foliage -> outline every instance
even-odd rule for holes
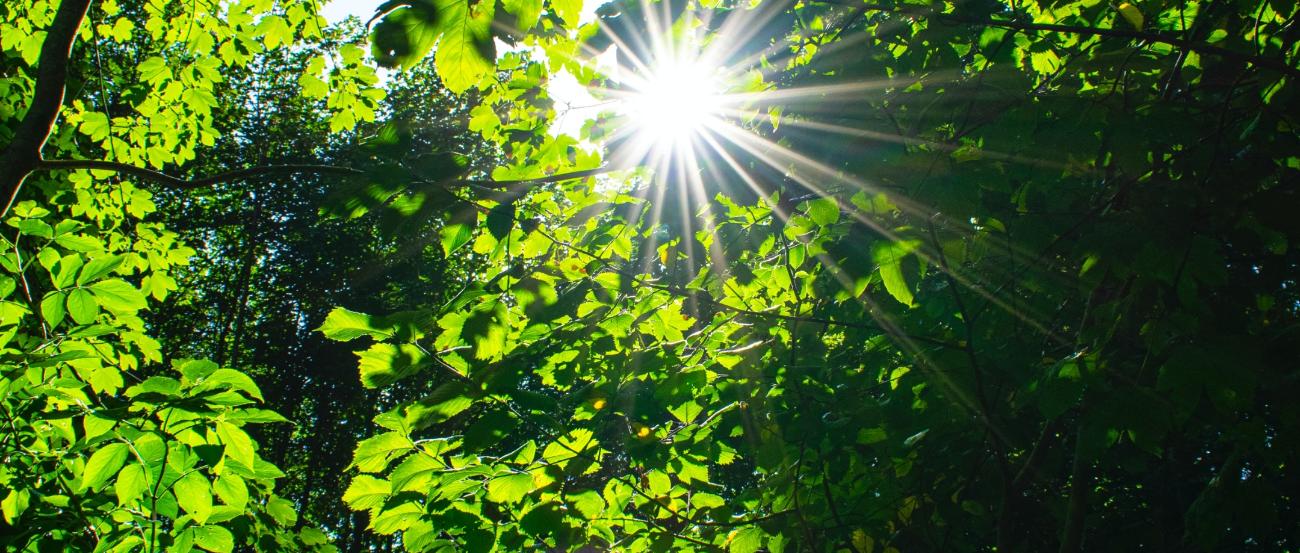
[[[376,311],[440,304],[460,286],[462,261],[444,260],[428,196],[419,190],[391,202],[379,217],[320,217],[320,208],[342,216],[361,206],[391,198],[395,187],[385,183],[345,183],[308,174],[256,181],[224,183],[201,191],[163,190],[156,197],[164,224],[197,250],[192,263],[177,276],[179,290],[149,317],[167,356],[206,356],[245,370],[257,381],[267,401],[294,424],[261,426],[251,433],[272,461],[287,474],[277,485],[278,494],[293,501],[301,516],[327,530],[335,544],[346,551],[382,547],[395,539],[367,532],[365,516],[342,507],[344,487],[321,484],[348,481],[349,452],[370,432],[370,419],[398,400],[427,393],[418,386],[382,393],[362,388],[348,345],[329,342],[312,330],[336,304]],[[220,95],[250,99],[214,118],[222,137],[239,136],[242,140],[222,139],[198,156],[213,173],[251,160],[302,163],[317,161],[356,166],[398,161],[427,168],[434,155],[388,158],[375,152],[456,151],[478,161],[491,159],[462,127],[468,108],[449,94],[429,93],[438,84],[430,61],[386,81],[384,107],[374,124],[331,135],[326,103],[299,96],[298,70],[320,53],[305,48],[296,52],[262,57],[255,66],[227,74]],[[358,32],[346,25],[326,32],[342,39],[321,44],[321,49],[336,48]],[[390,133],[401,146],[377,144]],[[356,140],[372,146],[355,148]]]
[[[351,523],[332,519],[325,532],[296,528],[291,510],[336,497],[407,550],[1097,551],[1295,550],[1299,390],[1294,216],[1300,133],[1286,106],[1295,104],[1297,6],[1284,2],[618,2],[601,8],[603,25],[583,24],[581,2],[385,2],[370,28],[370,54],[380,66],[418,70],[431,51],[437,79],[465,102],[465,124],[481,141],[454,149],[409,124],[419,117],[397,108],[387,114],[365,49],[321,25],[304,4],[104,4],[79,28],[84,45],[65,60],[75,81],[42,161],[38,146],[12,194],[23,199],[4,215],[5,524],[26,529],[13,547],[317,547]],[[290,382],[275,364],[307,342],[305,322],[355,350],[358,384],[346,416],[382,408],[349,460],[353,476],[341,494],[301,491],[297,505],[272,496],[276,475],[240,424],[280,419],[254,406],[260,389],[242,374],[201,360],[161,369],[162,348],[138,313],[177,291],[176,275],[196,285],[168,309],[191,311],[199,339],[186,343],[184,317],[158,320],[169,350],[249,364],[266,383]],[[722,49],[738,105],[727,115],[730,138],[694,156],[644,163],[611,115],[586,126],[580,138],[552,131],[564,110],[549,96],[561,72],[583,84],[618,90],[589,52],[618,44],[618,56],[653,59],[658,32]],[[55,7],[35,1],[4,7],[0,137],[28,143]],[[397,274],[353,297],[257,259],[292,253],[317,264],[393,251],[405,237],[437,276]],[[148,217],[155,209],[148,185],[209,192],[171,198],[184,214],[251,210],[257,223],[188,236],[217,238],[203,252],[212,269],[237,268],[235,291],[211,291],[231,276],[179,269],[194,252]],[[281,127],[212,92],[241,70],[267,78],[268,87],[304,103],[276,110],[296,123]],[[271,316],[271,299],[308,296],[291,318]],[[290,348],[266,357],[257,341],[294,333]],[[285,147],[294,128],[310,131],[306,148]],[[213,167],[197,156],[203,146],[228,153]],[[286,85],[284,64],[307,71]],[[223,298],[215,324],[205,298]]]
[[[1294,385],[1293,227],[1264,205],[1293,205],[1298,136],[1285,109],[1295,94],[1294,6],[1270,4],[939,3],[887,5],[817,2],[789,6],[673,5],[716,11],[677,26],[705,25],[725,42],[729,18],[767,21],[733,61],[755,71],[745,90],[811,90],[768,106],[755,99],[747,130],[771,140],[727,151],[740,165],[714,160],[654,178],[587,178],[517,187],[507,196],[468,191],[459,195],[475,216],[444,229],[443,246],[489,260],[472,287],[441,308],[378,317],[337,309],[320,328],[328,338],[373,341],[358,353],[363,384],[382,388],[433,377],[441,386],[374,419],[379,428],[354,451],[355,476],[344,500],[369,514],[376,533],[401,533],[408,550],[621,547],[633,550],[946,550],[1217,549],[1286,549],[1295,545],[1293,505],[1295,414],[1285,398]],[[513,95],[536,82],[529,64],[512,51],[498,57],[498,75],[480,77],[476,128],[520,165],[495,170],[496,178],[594,167],[580,144],[536,130],[537,98]],[[564,65],[586,82],[596,77],[569,55],[595,28],[566,32],[559,3],[542,8],[544,26],[523,39],[553,68]],[[609,25],[635,53],[644,18],[635,4],[607,10]]]
[[[231,551],[249,545],[261,550],[304,550],[327,546],[324,533],[299,523],[294,505],[275,494],[274,480],[284,475],[261,456],[245,425],[286,422],[283,417],[259,407],[262,392],[246,374],[205,361],[176,360],[168,370],[142,313],[177,290],[175,276],[195,251],[178,242],[176,233],[149,219],[156,211],[153,194],[130,180],[95,171],[18,177],[25,200],[6,207],[3,254],[0,386],[5,419],[2,456],[4,546],[8,549]],[[100,78],[62,106],[63,120],[42,150],[50,158],[97,157],[124,164],[159,167],[193,159],[196,148],[213,142],[213,87],[222,80],[220,68],[242,66],[252,52],[290,46],[293,37],[319,34],[317,17],[298,6],[197,4],[187,11],[165,3],[101,3],[84,22],[65,17],[62,3],[21,2],[4,5],[0,119],[11,148],[23,142],[19,120],[52,98],[29,96],[50,63],[42,47],[46,31],[70,23],[83,42],[75,58],[51,61],[67,64],[76,79]],[[103,81],[113,76],[112,95]]]

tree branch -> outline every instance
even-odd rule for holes
[[[1055,431],[1059,419],[1051,419],[1045,423],[1038,437],[1020,469],[1015,476],[1012,482],[1012,487],[1018,491],[1023,489],[1030,479],[1036,476],[1038,465],[1041,461],[1045,450],[1050,447],[1049,440]]]
[[[1071,467],[1070,490],[1058,553],[1081,553],[1088,500],[1088,492],[1091,485],[1089,471],[1091,459],[1085,458],[1085,452],[1082,443],[1084,439],[1084,410],[1081,408],[1076,436],[1075,449]]]
[[[163,185],[183,189],[195,189],[236,180],[280,174],[297,174],[302,173],[327,175],[356,176],[365,175],[366,171],[350,167],[319,164],[287,164],[259,166],[233,170],[195,179],[184,179],[146,168],[122,163],[100,160],[42,160],[31,170],[95,170],[110,171],[132,176]],[[602,167],[598,168],[527,179],[493,181],[489,180],[452,180],[441,184],[445,186],[467,186],[493,190],[513,188],[528,185],[551,183],[584,178],[609,172],[612,168]]]
[[[192,189],[229,181],[275,174],[309,173],[343,175],[361,175],[365,172],[354,168],[309,164],[261,166],[235,170],[196,179],[183,179],[143,167],[103,160],[44,160],[41,150],[50,135],[63,104],[71,49],[92,0],[63,0],[59,7],[43,41],[36,71],[35,88],[30,107],[16,130],[13,140],[0,153],[0,191],[9,198],[0,216],[6,214],[15,201],[27,176],[38,170],[85,169],[113,171],[172,187]],[[520,186],[576,179],[607,172],[612,169],[603,167],[595,169],[528,179],[497,181],[460,180],[452,183],[491,189],[508,189]]]
[[[13,139],[0,156],[0,191],[9,198],[0,217],[6,214],[16,199],[26,178],[42,162],[41,150],[50,135],[63,103],[71,48],[92,0],[62,0],[43,41],[36,71],[35,87],[30,107],[16,130]]]
[[[589,177],[607,173],[613,171],[615,167],[604,166],[598,168],[527,179],[490,181],[472,180],[462,180],[457,183],[467,186],[495,189],[506,189],[526,185],[552,183]]]
[[[196,179],[187,180],[146,168],[116,162],[96,160],[44,160],[39,163],[36,169],[51,170],[96,170],[109,171],[129,175],[166,186],[185,189],[195,189],[236,180],[279,174],[311,173],[318,174],[353,175],[361,175],[365,172],[354,168],[316,164],[289,164],[260,166],[228,171]]]

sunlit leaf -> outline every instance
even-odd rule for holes
[[[96,451],[86,462],[86,466],[81,478],[80,490],[93,490],[101,486],[111,477],[121,469],[127,458],[130,449],[126,444],[115,442],[106,445]]]

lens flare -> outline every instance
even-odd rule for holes
[[[799,37],[773,38],[761,34],[786,8],[780,3],[756,4],[750,8],[670,15],[669,3],[643,0],[639,11],[617,16],[635,18],[636,24],[621,24],[626,36],[619,35],[612,23],[598,21],[614,48],[595,54],[600,58],[612,52],[612,63],[601,86],[591,88],[594,97],[605,99],[599,135],[611,167],[645,169],[644,175],[628,181],[630,193],[648,204],[644,222],[654,229],[673,229],[671,234],[648,233],[644,251],[660,251],[660,256],[642,256],[642,271],[650,275],[654,264],[679,264],[684,274],[730,286],[727,275],[741,260],[731,259],[718,236],[728,214],[715,212],[715,195],[738,193],[765,200],[772,216],[786,225],[812,209],[806,199],[834,197],[843,217],[888,241],[901,242],[907,227],[893,228],[849,198],[885,198],[903,214],[961,230],[966,224],[897,192],[897,185],[886,188],[824,160],[821,152],[804,150],[813,144],[840,149],[840,157],[856,152],[879,157],[881,147],[952,152],[961,146],[907,133],[887,108],[890,97],[922,80],[958,82],[962,75],[934,74],[915,79],[836,80],[837,75],[798,71],[800,54],[808,51]],[[826,252],[810,254],[875,323],[912,356],[923,361],[932,347],[951,347],[945,342],[912,337],[859,286],[868,275]],[[1004,310],[1053,340],[1061,341],[1042,321],[1044,315],[998,293],[1006,286],[950,269],[941,251],[922,247],[912,252],[922,264],[945,272],[951,285],[984,300],[984,307]],[[815,50],[822,56],[850,53],[871,35],[860,32]],[[973,399],[943,374],[929,375],[973,413],[978,407]],[[1010,153],[983,151],[982,155],[1011,163],[1040,164],[1045,162]],[[732,291],[743,310],[775,313],[791,305],[751,305]],[[1034,259],[1036,252],[1008,240],[1001,245],[1016,257]],[[898,133],[863,126],[883,114]],[[831,17],[832,24],[853,25],[859,17],[848,11]],[[796,286],[795,267],[788,244],[784,253],[791,284]]]
[[[671,146],[690,140],[718,118],[722,104],[718,70],[699,62],[667,63],[655,68],[651,74],[635,88],[632,94],[625,101],[622,109],[635,128],[634,133],[643,134],[645,139],[658,146]]]

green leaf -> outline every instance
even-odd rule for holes
[[[84,325],[94,322],[99,313],[99,307],[91,293],[85,289],[77,288],[68,292],[66,303],[67,312],[76,323]]]
[[[205,359],[181,359],[173,361],[173,368],[182,374],[187,379],[191,381],[198,381],[216,371],[220,367],[215,363]]]
[[[427,487],[430,477],[437,471],[444,469],[443,465],[428,455],[411,455],[391,471],[390,478],[394,491],[405,491]]]
[[[493,478],[487,484],[487,500],[499,503],[516,503],[535,488],[533,478],[529,473],[517,473]]]
[[[383,506],[386,499],[392,492],[392,486],[389,481],[362,474],[355,476],[343,496],[343,501],[355,510],[365,510],[376,509]]]
[[[545,503],[530,509],[520,520],[520,526],[527,532],[535,536],[547,536],[559,532],[564,528],[564,515],[557,508],[555,504]]]
[[[80,490],[94,490],[102,485],[122,467],[130,451],[126,444],[116,442],[107,445],[95,452],[86,463],[85,470],[81,477]]]
[[[502,5],[505,11],[516,16],[516,28],[521,31],[527,31],[533,28],[537,23],[543,8],[543,0],[503,0]]]
[[[410,524],[402,535],[402,544],[410,553],[424,553],[436,551],[446,551],[451,544],[446,540],[439,539],[441,535],[428,520],[421,519]],[[467,546],[462,551],[477,553],[481,551],[492,551],[488,549],[480,549],[470,545],[471,531],[461,537]]]
[[[83,286],[91,282],[99,279],[109,274],[120,266],[123,262],[125,258],[121,255],[111,255],[113,256],[100,257],[92,260],[83,266],[76,280],[76,286]]]
[[[249,376],[236,370],[223,368],[215,371],[203,378],[201,382],[193,388],[193,394],[215,389],[222,389],[238,391],[246,393],[250,397],[262,401],[263,397],[255,382]]]
[[[99,251],[103,250],[103,244],[97,239],[90,236],[66,234],[54,238],[55,243],[62,247],[73,251],[86,253]]]
[[[268,16],[261,19],[255,29],[255,31],[261,38],[264,44],[267,49],[273,49],[282,45],[288,45],[294,42],[293,32],[288,23],[283,17],[272,16]]]
[[[170,79],[171,75],[170,71],[164,59],[157,56],[151,56],[143,61],[137,66],[141,79],[148,82],[150,81]]]
[[[108,138],[111,130],[109,120],[103,113],[97,112],[87,112],[82,115],[82,122],[78,128],[80,132],[90,137],[92,141],[99,142]]]
[[[201,526],[194,529],[194,541],[195,545],[203,549],[216,553],[231,553],[234,548],[234,538],[230,531],[222,527],[213,525],[211,526]]]
[[[115,492],[119,506],[125,506],[141,496],[148,486],[148,479],[144,467],[137,463],[133,463],[120,470],[115,485]]]
[[[679,456],[674,459],[674,465],[678,466],[677,473],[678,477],[684,482],[688,483],[692,481],[708,483],[710,478],[707,464],[696,462],[688,456]]]
[[[728,548],[729,553],[753,553],[759,550],[763,546],[764,532],[760,529],[752,526],[737,530],[730,536]]]
[[[368,336],[378,339],[385,339],[392,336],[391,329],[379,326],[373,316],[339,307],[332,310],[317,331],[321,332],[329,339],[339,341],[349,341],[362,336]]]
[[[463,93],[492,71],[495,60],[485,59],[481,45],[492,41],[490,30],[495,2],[477,2],[471,8],[467,0],[451,0],[441,4],[443,9],[440,15],[444,23],[443,32],[435,52],[435,67],[446,88],[457,95]]]
[[[469,242],[472,237],[472,230],[469,225],[461,223],[447,224],[440,231],[441,241],[441,245],[445,255],[450,257],[452,253]]]
[[[910,436],[904,440],[903,445],[906,447],[912,447],[923,439],[928,433],[930,429],[924,429]]]
[[[83,428],[85,432],[85,436],[87,440],[97,437],[111,430],[116,427],[117,421],[109,418],[105,418],[92,413],[87,413],[83,418]]]
[[[589,430],[584,428],[577,428],[547,446],[543,451],[542,458],[548,463],[563,465],[569,460],[580,455],[593,445],[594,434]]]
[[[555,13],[564,21],[566,27],[573,29],[578,27],[580,20],[583,7],[583,0],[552,0],[550,4]]]
[[[682,423],[691,423],[703,411],[703,407],[693,400],[688,400],[668,410],[671,415]]]
[[[371,34],[371,52],[376,61],[381,67],[410,69],[420,62],[433,47],[442,31],[439,21],[440,10],[433,0],[416,0],[389,12],[375,25]],[[390,9],[380,6],[380,12]]]
[[[201,523],[205,522],[212,509],[212,497],[210,485],[207,479],[197,472],[190,472],[175,483],[172,488],[181,509],[193,516],[195,520]]]
[[[473,403],[473,396],[472,391],[465,383],[458,381],[451,381],[443,384],[428,395],[406,408],[405,413],[405,418],[411,430],[419,430],[445,421],[465,410]]]
[[[36,219],[25,219],[17,222],[17,227],[22,234],[48,239],[53,237],[53,229],[46,222]]]
[[[226,413],[226,420],[247,424],[291,422],[282,415],[273,411],[265,409],[247,408],[243,408],[232,411]]]
[[[249,468],[254,468],[255,460],[255,452],[253,442],[249,436],[239,427],[225,421],[216,423],[216,432],[225,447],[225,455]]]
[[[605,501],[597,491],[593,490],[586,490],[579,493],[568,495],[569,501],[579,513],[588,519],[594,519],[599,517],[603,513],[607,506]]]
[[[249,493],[246,485],[243,479],[236,475],[227,473],[217,478],[213,484],[213,489],[224,504],[240,510],[244,509],[249,497]]]
[[[885,441],[887,438],[887,432],[881,427],[868,428],[860,429],[857,434],[857,441],[859,444],[868,445]]]
[[[887,292],[898,301],[910,307],[914,305],[914,300],[911,288],[903,274],[902,265],[905,256],[909,254],[919,245],[919,241],[906,240],[902,241],[881,240],[872,244],[872,254],[874,262],[878,265],[880,275]]]
[[[412,502],[398,503],[395,507],[383,511],[372,517],[370,528],[377,533],[384,535],[389,535],[408,528],[424,515],[424,510],[417,504]]]
[[[267,502],[266,508],[266,512],[282,526],[291,526],[295,524],[298,517],[293,505],[290,501],[280,497],[274,497]]]
[[[691,494],[691,503],[697,508],[710,508],[721,507],[726,504],[725,500],[721,497],[717,495],[704,492],[696,492]]]
[[[491,235],[498,240],[502,240],[507,236],[513,228],[515,223],[515,208],[513,204],[505,204],[495,206],[490,210],[486,217],[486,225]]]
[[[57,263],[55,273],[53,277],[53,282],[56,288],[61,289],[69,287],[73,285],[78,270],[82,268],[84,261],[80,256],[74,254],[65,256]]]
[[[103,307],[116,313],[133,313],[146,307],[146,300],[144,295],[135,287],[120,279],[110,279],[96,282],[89,286],[95,297]]]
[[[517,419],[506,409],[497,409],[484,414],[465,431],[464,438],[464,447],[468,450],[477,451],[495,444],[507,436],[519,424]]]
[[[672,489],[672,482],[670,477],[665,472],[656,469],[649,472],[646,477],[648,491],[653,495],[658,496],[666,495]]]
[[[396,432],[388,432],[367,439],[360,442],[354,452],[352,466],[363,472],[374,473],[383,471],[393,459],[405,454],[415,446],[406,435]]]
[[[305,545],[312,546],[326,545],[330,542],[330,538],[323,532],[317,528],[309,527],[301,529],[300,538]]]
[[[826,226],[834,223],[838,221],[840,217],[840,209],[835,198],[828,197],[811,200],[808,204],[808,215],[818,226]]]
[[[11,489],[4,499],[0,503],[0,510],[6,523],[14,526],[20,516],[29,507],[30,501],[30,492],[25,489]]]
[[[396,345],[388,343],[378,343],[363,351],[357,352],[360,379],[365,388],[378,388],[387,386],[401,379],[419,372],[428,364],[427,355],[417,346],[413,344]]]
[[[40,305],[41,313],[46,323],[51,327],[57,327],[63,320],[66,314],[65,306],[67,294],[60,292],[50,292],[45,296]]]
[[[151,393],[158,394],[169,397],[178,397],[181,389],[181,382],[173,378],[159,376],[155,376],[147,379],[143,382],[129,390],[128,393],[134,395],[141,393]]]

